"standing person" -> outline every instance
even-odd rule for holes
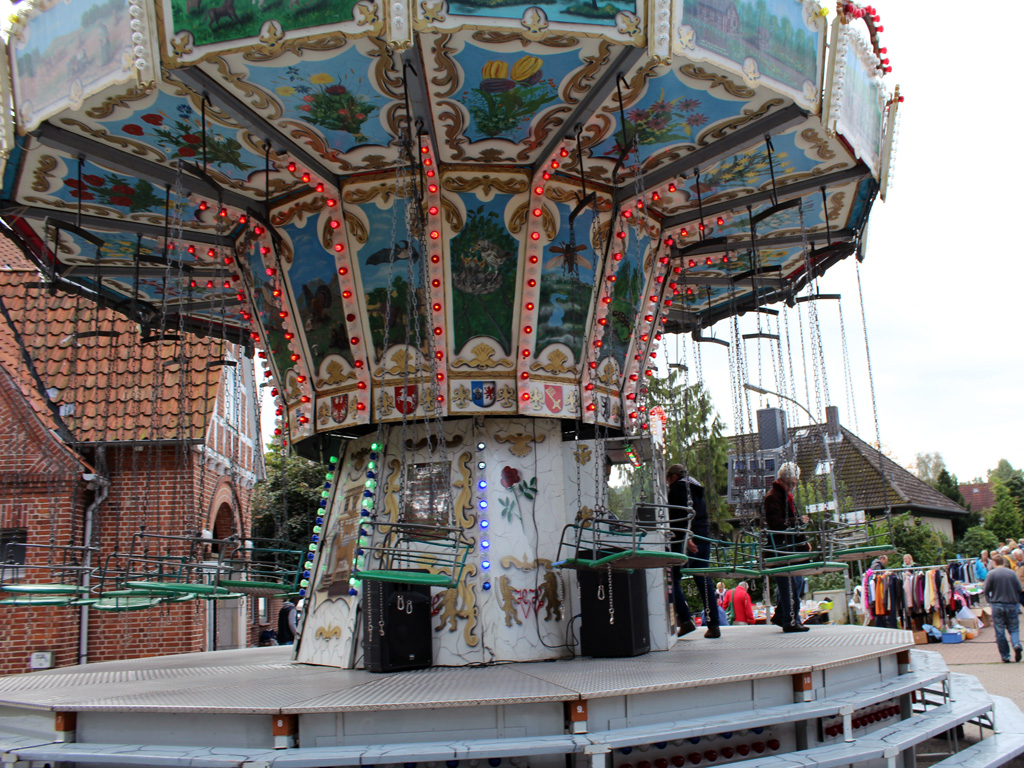
[[[984,594],[991,607],[997,645],[1002,661],[1007,664],[1010,660],[1009,649],[1012,644],[1015,662],[1021,661],[1022,653],[1019,636],[1019,617],[1021,584],[1016,574],[1008,565],[1002,555],[997,554],[992,557],[993,567],[986,578],[984,585]],[[1007,633],[1009,637],[1009,646],[1007,642]]]
[[[733,625],[753,625],[755,621],[751,599],[748,590],[748,585],[747,581],[742,581],[733,589],[728,591],[723,600],[723,607],[727,609],[731,604],[734,614]]]
[[[770,549],[765,553],[769,556],[790,555],[799,547],[803,547],[796,534],[786,532],[802,524],[807,524],[809,517],[797,515],[793,494],[799,482],[800,470],[796,463],[788,462],[779,467],[776,480],[764,499],[764,510],[767,527],[770,532]],[[774,577],[777,593],[776,609],[770,621],[781,627],[785,633],[809,631],[799,620],[799,604],[804,590],[804,578],[800,576],[783,576]]]
[[[913,556],[909,553],[905,553],[903,556],[903,567],[906,568],[914,567],[914,561]]]
[[[725,586],[723,582],[719,582],[716,584],[715,593],[716,599],[719,605],[722,605],[722,602],[726,593]]]
[[[869,567],[870,570],[876,573],[880,573],[886,569],[888,562],[888,554],[882,554],[873,560]]]
[[[277,636],[278,644],[283,645],[288,645],[293,644],[298,634],[297,625],[297,609],[294,603],[289,597],[279,610]]]
[[[976,579],[979,581],[984,581],[991,567],[991,563],[988,550],[983,550],[980,554],[979,558],[975,563],[974,567]]]
[[[1024,550],[1017,548],[1011,552],[1012,561],[1007,564],[1014,570],[1020,581],[1022,590],[1019,598],[1022,605],[1024,605]]]
[[[687,521],[691,519],[687,508],[692,507],[691,534],[698,538],[690,538],[687,542],[688,568],[707,568],[710,555],[710,522],[706,506],[703,486],[695,479],[686,475],[685,468],[680,464],[672,464],[666,471],[666,481],[668,485],[668,504],[674,508],[669,510],[670,527],[678,534],[672,546],[673,551],[681,551]],[[708,628],[704,636],[710,638],[720,638],[719,618],[712,579],[705,576],[695,576],[694,580],[708,617]],[[696,627],[680,583],[680,567],[672,566],[673,596],[676,610],[680,636],[693,632]]]

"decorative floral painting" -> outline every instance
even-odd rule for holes
[[[472,141],[499,138],[518,143],[529,137],[531,121],[546,107],[559,99],[558,84],[580,65],[578,53],[545,53],[543,57],[529,54],[503,53],[468,45],[457,58],[466,73],[466,81],[460,100],[466,107],[471,118],[466,130],[467,137]]]
[[[364,133],[364,127],[379,107],[359,87],[364,85],[364,78],[357,77],[354,84],[346,85],[346,75],[320,71],[310,74],[295,66],[290,66],[285,69],[284,84],[275,87],[276,94],[287,101],[289,107],[301,113],[300,118],[326,133],[337,132],[349,134],[356,144],[368,143],[372,140]]]
[[[616,108],[608,113],[616,122],[615,131],[597,147],[596,154],[617,158],[623,146],[632,147],[635,142],[649,151],[644,151],[644,158],[664,147],[681,144],[695,144],[702,131],[721,120],[735,117],[736,101],[720,99],[705,91],[691,88],[679,80],[674,72],[670,71],[653,81],[642,98],[626,111],[626,123],[624,132],[620,113]],[[666,99],[666,92],[680,94],[672,99]]]
[[[202,164],[204,159],[203,128],[201,114],[193,110],[187,101],[162,92],[153,104],[125,119],[110,120],[103,123],[112,136],[136,140],[158,147],[170,161],[180,160]],[[205,158],[208,164],[230,177],[244,179],[250,171],[263,168],[264,160],[243,146],[237,137],[238,130],[221,126],[208,118],[206,124]]]
[[[462,196],[466,206],[477,205],[468,211],[463,229],[449,242],[453,293],[452,302],[454,348],[459,349],[472,337],[482,335],[495,339],[507,355],[512,352],[512,326],[519,247],[517,241],[509,232],[504,223],[504,211],[511,196],[499,194],[488,202],[480,203],[474,195],[469,194]]]
[[[378,60],[366,41],[352,41],[332,51],[332,58],[325,60],[310,58],[289,58],[288,62],[248,63],[248,81],[263,90],[268,98],[280,104],[283,121],[292,121],[320,134],[335,153],[345,153],[358,146],[368,144],[387,146],[395,139],[383,125],[384,109],[392,101],[375,87],[375,66]],[[397,78],[401,72],[392,72]],[[286,124],[281,129],[290,130]]]

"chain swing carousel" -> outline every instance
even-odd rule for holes
[[[724,670],[720,651],[687,651],[694,664],[601,659],[506,667],[485,679],[472,666],[567,659],[595,636],[592,655],[619,656],[676,645],[665,597],[664,569],[680,559],[665,545],[663,489],[653,482],[644,520],[603,520],[607,461],[634,457],[660,479],[662,457],[649,450],[653,403],[644,382],[656,372],[666,334],[690,332],[698,341],[715,321],[791,298],[811,279],[859,250],[871,205],[887,189],[899,97],[886,88],[887,63],[874,10],[843,3],[833,19],[813,0],[711,3],[694,0],[527,5],[469,2],[236,3],[229,0],[74,0],[21,10],[8,45],[16,133],[5,137],[2,217],[52,281],[129,314],[145,329],[176,327],[258,345],[275,382],[283,441],[332,464],[300,578],[307,606],[293,665],[273,648],[257,679],[240,659],[230,701],[155,704],[179,713],[228,713],[240,721],[200,718],[203,736],[169,737],[138,721],[153,744],[230,746],[254,766],[260,747],[292,746],[306,765],[380,764],[466,758],[554,765],[571,753],[621,767],[635,744],[678,766],[680,741],[740,730],[740,709],[793,702],[791,674],[824,686],[811,672],[835,662],[834,647],[764,663],[773,669]],[[843,690],[878,681],[864,707],[902,696],[921,680],[898,679],[907,638],[865,629],[878,648],[851,652]],[[782,708],[722,757],[808,747],[808,734],[792,724],[807,713]],[[78,743],[51,750],[66,762],[86,754],[85,737],[115,745],[127,738],[96,717]],[[370,685],[369,671],[433,666],[388,678],[396,687]],[[234,669],[224,655],[189,667],[204,675]],[[166,268],[166,279],[133,280],[138,263]],[[607,653],[602,637],[628,633],[627,653]],[[273,714],[273,737],[239,722]],[[423,750],[433,731],[468,741]],[[751,695],[750,680],[767,675],[783,686]],[[574,670],[603,662],[596,682]],[[724,682],[747,685],[745,706]],[[132,704],[105,707],[130,722]],[[357,714],[389,709],[386,724]],[[269,751],[260,765],[289,758]],[[226,295],[238,309],[218,312]]]

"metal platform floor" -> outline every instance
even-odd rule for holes
[[[843,626],[814,627],[807,633],[783,634],[775,626],[725,627],[719,640],[704,639],[700,630],[677,643],[673,649],[632,658],[579,658],[554,661],[453,668],[441,667],[383,674],[294,663],[289,646],[169,656],[58,669],[0,678],[0,706],[49,711],[254,714],[298,714],[395,710],[573,701],[682,689],[814,672],[891,655],[913,646],[912,634],[898,630]]]

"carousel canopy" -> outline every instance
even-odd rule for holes
[[[812,278],[858,249],[872,203],[887,182],[898,98],[889,95],[873,9],[845,4],[829,28],[826,10],[811,0],[557,0],[539,5],[490,0],[456,2],[269,0],[44,0],[22,11],[11,33],[5,87],[17,120],[5,143],[1,217],[51,280],[130,316],[151,339],[182,330],[243,341],[262,350],[277,381],[292,440],[381,421],[481,414],[521,414],[573,419],[631,431],[645,421],[644,388],[663,333],[700,331],[718,319],[793,297]]]

